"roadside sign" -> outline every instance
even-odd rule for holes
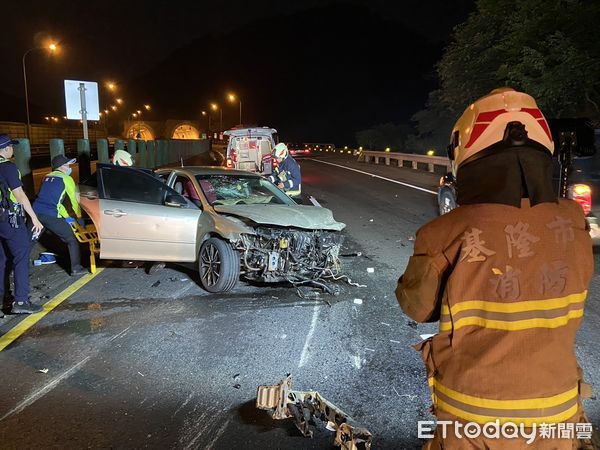
[[[99,113],[98,86],[97,82],[70,80],[64,80],[66,108],[67,118],[73,120],[81,120],[83,124],[83,135],[84,139],[88,139],[87,120],[98,121],[100,117]]]
[[[99,113],[98,86],[97,82],[69,80],[64,80],[67,118],[74,120],[82,120],[80,90],[80,84],[83,83],[85,88],[85,103],[87,116],[86,119],[95,121],[99,120]]]

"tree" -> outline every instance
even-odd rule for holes
[[[581,0],[477,0],[476,9],[463,24],[458,25],[454,30],[451,44],[446,48],[437,68],[440,88],[430,94],[425,108],[412,116],[417,133],[408,137],[407,144],[413,151],[422,152],[430,148],[438,150],[447,144],[453,124],[471,102],[498,87],[509,86],[532,95],[548,118],[579,117],[600,118],[600,2],[589,2]]]
[[[370,149],[383,149],[389,147],[396,151],[403,151],[407,137],[412,131],[412,127],[405,125],[398,125],[391,123],[384,123],[356,133],[356,140],[358,145]]]
[[[460,113],[470,102],[500,86],[510,86],[531,94],[548,117],[585,116],[600,117],[600,37],[598,24],[600,20],[600,3],[575,0],[477,0],[477,9],[466,21],[455,29],[452,42],[444,53],[438,65],[438,73],[440,81],[440,100],[451,112]]]

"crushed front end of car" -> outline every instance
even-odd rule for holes
[[[263,282],[289,282],[295,285],[310,284],[318,284],[318,280],[337,279],[341,274],[341,264],[339,258],[340,251],[344,236],[339,231],[321,230],[311,230],[289,227],[267,226],[259,226],[254,229],[255,234],[242,234],[236,249],[241,253],[241,268],[244,275],[248,280]]]

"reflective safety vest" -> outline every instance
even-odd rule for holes
[[[417,345],[425,363],[435,414],[483,424],[497,420],[525,425],[571,421],[580,414],[583,383],[574,350],[575,337],[583,316],[587,291],[593,272],[592,245],[583,211],[575,201],[561,199],[559,203],[540,203],[532,208],[526,198],[519,208],[501,204],[482,204],[464,205],[422,227],[417,233],[414,252],[396,290],[398,300],[405,313],[418,322],[440,321],[438,334]]]
[[[18,204],[13,192],[8,185],[6,188],[10,195],[10,200],[14,206],[15,205]],[[5,163],[11,163],[11,161],[5,158],[1,157],[0,158],[0,164]],[[21,178],[21,174],[17,167],[17,170],[19,178],[20,180]]]
[[[36,213],[55,217],[60,217],[65,218],[69,217],[68,211],[63,204],[66,195],[68,196],[73,210],[77,217],[81,217],[81,210],[76,197],[76,186],[74,181],[71,176],[67,175],[60,171],[56,170],[47,175],[44,179],[39,191],[38,196],[33,205],[33,208]]]

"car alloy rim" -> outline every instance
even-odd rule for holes
[[[203,281],[209,286],[214,286],[218,282],[220,275],[220,269],[221,263],[218,251],[214,245],[210,244],[203,247],[201,254],[201,276]]]

